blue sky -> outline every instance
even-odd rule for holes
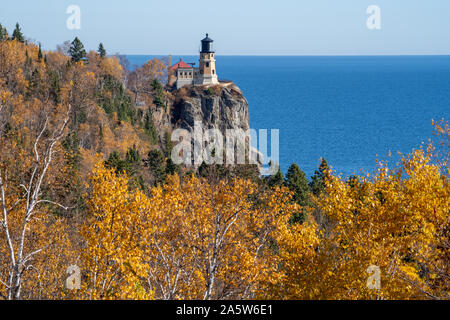
[[[215,41],[215,49],[219,55],[356,55],[401,54],[450,54],[450,0],[444,0],[235,0],[220,1],[180,0],[165,1],[143,0],[38,0],[3,1],[0,7],[0,22],[11,32],[17,20],[21,25],[24,33],[27,37],[40,41],[45,49],[53,49],[60,43],[78,36],[88,49],[96,49],[99,42],[103,42],[109,53],[144,54],[171,54],[193,55],[198,51],[199,41],[207,31]],[[69,30],[66,26],[66,9],[71,3],[81,8],[81,30]],[[366,10],[369,5],[378,5],[381,10],[381,30],[369,30],[366,25],[367,17]]]

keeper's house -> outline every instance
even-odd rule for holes
[[[169,86],[174,86],[178,89],[187,85],[210,85],[219,84],[219,82],[216,71],[215,58],[215,53],[213,50],[213,40],[209,38],[208,33],[205,38],[201,41],[201,49],[200,53],[199,66],[198,68],[194,67],[194,64],[187,64],[182,59],[177,63],[169,68],[169,78],[168,80]]]

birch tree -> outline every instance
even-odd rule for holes
[[[35,114],[35,119],[29,127],[25,127],[31,132],[39,126],[34,139],[30,139],[31,144],[27,144],[27,140],[34,135],[30,133],[29,137],[14,132],[9,134],[3,133],[0,137],[1,148],[0,171],[0,207],[1,211],[0,230],[2,264],[1,283],[5,299],[21,299],[24,279],[29,272],[35,272],[35,278],[39,279],[43,271],[38,269],[34,263],[39,255],[55,245],[55,239],[51,236],[52,228],[58,225],[57,219],[52,220],[49,216],[49,207],[67,208],[46,197],[45,190],[52,181],[51,175],[52,167],[59,151],[59,143],[66,133],[66,128],[69,121],[68,111],[61,117],[57,117],[58,111],[51,115],[49,110],[40,110],[43,112]],[[51,262],[51,256],[50,252],[46,258]],[[0,108],[1,114],[6,110]],[[26,145],[30,145],[30,149],[26,149]]]

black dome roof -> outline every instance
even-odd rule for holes
[[[208,33],[207,32],[206,36],[207,37],[200,41],[205,42],[211,42],[215,41],[210,38],[209,37]]]

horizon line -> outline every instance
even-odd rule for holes
[[[445,54],[216,54],[216,56],[221,56],[244,57],[248,56],[249,57],[339,57],[358,56],[365,57],[384,56],[388,57],[389,56],[450,56],[450,52]],[[168,55],[177,56],[197,56],[197,54],[151,54],[121,53],[119,52],[108,56],[112,56],[118,55],[133,56],[170,56]]]

